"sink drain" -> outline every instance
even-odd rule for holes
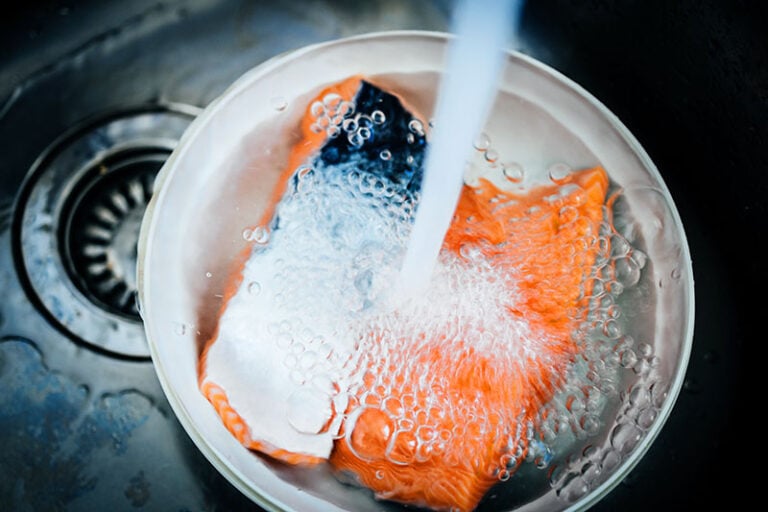
[[[16,252],[22,276],[32,299],[51,321],[77,341],[112,355],[133,358],[148,358],[149,353],[136,303],[136,248],[143,214],[151,196],[154,178],[193,118],[199,111],[196,107],[174,106],[123,112],[76,127],[49,147],[34,165],[20,195],[14,227]]]
[[[142,217],[150,198],[155,175],[169,155],[169,151],[163,147],[144,147],[122,150],[105,158],[86,174],[73,189],[77,191],[65,205],[62,212],[62,224],[60,246],[63,250],[63,260],[69,276],[83,294],[93,302],[109,312],[132,319],[139,319],[135,297],[136,291],[136,248]]]

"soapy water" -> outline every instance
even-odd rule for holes
[[[659,362],[650,345],[635,342],[622,325],[621,295],[638,282],[647,258],[615,229],[612,206],[604,206],[599,231],[579,242],[585,247],[598,247],[588,279],[595,284],[585,292],[586,312],[578,312],[579,327],[572,335],[578,349],[567,365],[551,399],[536,412],[522,416],[519,410],[500,411],[479,399],[440,396],[449,373],[470,372],[480,353],[497,374],[524,373],[531,362],[549,364],[549,340],[521,318],[508,315],[518,297],[515,284],[526,276],[498,270],[480,251],[468,246],[457,255],[442,251],[426,288],[416,298],[398,296],[397,281],[421,196],[417,187],[370,172],[368,165],[354,159],[329,166],[321,160],[297,168],[269,226],[244,229],[243,237],[254,243],[253,254],[244,267],[242,287],[248,292],[234,296],[228,309],[228,325],[240,325],[243,348],[237,357],[247,366],[247,344],[266,343],[272,359],[287,370],[288,382],[275,384],[291,390],[284,403],[285,418],[297,436],[326,436],[313,449],[325,454],[334,441],[346,437],[354,455],[364,462],[375,456],[351,438],[357,419],[370,410],[382,411],[393,427],[384,456],[390,463],[407,466],[438,457],[448,466],[460,464],[461,446],[472,433],[483,432],[506,440],[507,450],[485,470],[500,481],[508,480],[525,463],[546,471],[550,484],[565,503],[575,501],[596,485],[631,452],[654,421],[666,395],[666,389],[649,377]],[[329,105],[313,108],[316,127],[332,138],[345,136],[352,147],[364,149],[372,131],[388,122],[384,113],[356,114],[354,104],[327,98]],[[474,144],[482,164],[466,175],[467,185],[477,185],[479,176],[497,175],[519,190],[526,170],[514,162],[501,163],[489,137],[483,133]],[[568,180],[571,168],[559,162],[546,170],[550,183],[559,187],[549,200],[560,201],[584,191]],[[454,368],[442,367],[446,373],[415,375],[424,369],[414,363],[437,344]],[[417,449],[407,455],[396,450],[398,435],[412,438]],[[429,129],[418,121],[410,123],[406,143],[415,143],[414,135],[424,136]],[[242,385],[234,375],[231,382],[219,382],[231,391]],[[591,447],[591,440],[609,438],[603,449]],[[378,155],[383,163],[394,157],[386,147]],[[559,212],[564,219],[574,215],[567,204]],[[402,382],[416,383],[415,389],[401,389]],[[574,446],[589,447],[574,457]],[[566,256],[580,262],[576,249]],[[437,341],[423,333],[442,333]],[[525,219],[505,219],[512,224]]]

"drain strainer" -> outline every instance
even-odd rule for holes
[[[34,300],[54,323],[78,341],[110,354],[132,358],[148,358],[149,353],[136,303],[136,249],[141,221],[152,191],[155,176],[198,111],[196,107],[174,106],[125,112],[77,127],[50,146],[34,165],[20,197],[15,226],[16,251],[24,279]]]
[[[105,158],[76,184],[74,188],[77,192],[72,194],[62,210],[62,224],[60,246],[63,251],[63,260],[71,278],[83,294],[107,311],[133,319],[139,319],[135,298],[136,288],[136,244],[143,214],[151,195],[153,179],[168,155],[168,151],[161,147],[143,147],[121,150]]]

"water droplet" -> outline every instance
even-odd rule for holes
[[[493,149],[489,149],[485,151],[484,156],[485,160],[490,163],[494,163],[498,160],[499,156],[498,152]]]
[[[325,108],[323,104],[319,101],[315,101],[311,106],[310,108],[310,112],[312,116],[316,118],[319,117],[325,113]]]
[[[211,279],[213,274],[210,272],[206,272],[205,274],[206,278],[207,278]]]
[[[637,266],[640,269],[644,268],[647,262],[648,257],[645,253],[637,249],[635,249],[631,252],[630,256]]]
[[[436,438],[437,433],[435,432],[434,428],[427,426],[420,426],[417,430],[417,438],[422,442],[429,442]]]
[[[597,447],[593,445],[587,445],[582,451],[582,456],[585,458],[591,459],[596,458],[597,454],[598,456],[599,451]]]
[[[604,360],[606,365],[610,368],[615,368],[619,366],[620,360],[619,355],[615,353],[612,352],[606,355]]]
[[[423,124],[417,119],[412,119],[408,125],[409,130],[413,133],[419,136],[423,136],[425,134]]]
[[[643,407],[649,403],[650,399],[649,392],[642,383],[639,383],[633,387],[628,396],[629,404],[638,407]]]
[[[616,259],[620,259],[627,255],[631,251],[631,246],[627,240],[620,235],[614,235],[611,239],[611,255]]]
[[[177,322],[174,327],[174,333],[177,335],[182,336],[186,334],[187,330],[187,326],[183,323]]]
[[[343,101],[339,106],[338,110],[338,114],[344,116],[353,114],[356,108],[354,102],[347,101]]]
[[[620,363],[622,367],[627,368],[633,367],[637,361],[637,357],[635,353],[632,349],[625,349],[620,355]]]
[[[614,320],[607,320],[603,326],[603,333],[610,339],[617,339],[621,334],[621,330],[619,324]]]
[[[270,99],[270,106],[274,109],[278,111],[284,111],[287,107],[288,104],[286,100],[283,96],[275,96]]]
[[[607,473],[609,473],[618,466],[621,461],[621,457],[616,451],[608,449],[603,455],[602,460],[602,464],[603,470]]]
[[[286,333],[281,333],[275,336],[275,343],[279,349],[285,350],[291,347],[293,343],[293,338],[290,334]],[[290,358],[296,359],[296,357],[292,355],[289,355]],[[295,365],[297,361],[292,360],[292,365]],[[286,365],[288,365],[288,361],[286,358]]]
[[[356,132],[358,128],[358,124],[356,120],[351,118],[350,118],[343,120],[342,126],[343,130],[348,133],[352,133]]]
[[[556,163],[549,167],[548,172],[550,180],[555,183],[559,184],[563,183],[567,181],[572,171],[571,167],[563,163]]]
[[[629,454],[634,448],[640,440],[642,436],[642,432],[634,425],[628,423],[624,423],[616,426],[612,432],[611,437],[611,446],[622,454]]]
[[[330,397],[326,396],[321,392],[310,387],[304,387],[294,392],[287,400],[287,418],[289,423],[296,431],[306,434],[317,434],[321,432],[332,415],[332,410]]]
[[[587,484],[591,484],[597,481],[601,474],[602,469],[600,464],[592,461],[588,461],[582,466],[581,470],[582,478]]]
[[[253,231],[251,228],[247,228],[243,230],[242,235],[243,239],[247,241],[250,241],[253,235]]]
[[[520,183],[524,178],[524,172],[523,167],[516,163],[507,163],[503,165],[503,173],[506,178],[510,181],[514,183]]]
[[[357,132],[360,137],[363,141],[368,140],[372,137],[372,132],[370,128],[364,127],[360,127]]]
[[[335,93],[328,93],[323,99],[323,106],[328,110],[335,110],[342,104],[343,98],[339,94]]]
[[[382,160],[387,161],[391,159],[392,157],[391,151],[387,149],[385,149],[380,152],[379,156]]]
[[[657,416],[657,413],[655,409],[649,407],[640,411],[637,417],[636,422],[638,426],[644,429],[647,429],[651,427]]]
[[[585,481],[579,476],[573,475],[558,492],[558,496],[565,500],[567,502],[574,502],[581,498],[589,491],[589,487]]]
[[[302,353],[299,359],[299,368],[305,370],[309,369],[317,362],[318,358],[318,354],[313,351],[309,350]]]
[[[302,180],[310,176],[313,171],[313,168],[309,166],[301,166],[297,171],[297,179]],[[251,234],[252,236],[252,231]]]
[[[364,142],[363,138],[360,136],[359,131],[355,131],[355,132],[348,133],[348,141],[353,147],[358,148],[362,146]]]
[[[377,470],[375,473],[375,477],[380,480],[384,478],[384,472],[381,470]]]
[[[474,148],[480,151],[484,152],[489,149],[490,145],[490,138],[485,132],[481,132],[476,138],[473,144]]]
[[[252,233],[251,240],[258,244],[268,244],[270,237],[270,233],[269,229],[263,226],[259,226],[254,228]]]
[[[374,125],[374,123],[371,117],[365,114],[358,114],[356,117],[359,127],[371,129]]]
[[[330,125],[327,129],[326,131],[326,135],[330,138],[334,138],[338,136],[341,132],[341,130],[338,126],[334,125]]]
[[[638,352],[640,356],[646,358],[650,357],[653,353],[653,347],[647,343],[640,343],[637,348]]]
[[[632,369],[635,374],[642,376],[647,376],[651,370],[650,364],[647,359],[639,359],[636,363]]]
[[[601,280],[597,279],[593,281],[592,286],[592,290],[591,292],[592,296],[597,297],[601,296],[605,291],[605,286],[604,284]]]
[[[635,345],[635,341],[633,337],[629,335],[623,335],[619,341],[619,346],[623,349],[632,347]]]
[[[288,369],[292,369],[296,367],[298,363],[298,358],[292,354],[288,354],[284,359],[284,364]],[[281,336],[277,339],[281,344],[285,344],[285,342],[280,340],[284,340],[285,338],[292,339],[288,336]],[[284,348],[290,347],[291,345],[289,342]]]
[[[641,275],[640,268],[636,261],[631,257],[625,257],[617,260],[615,267],[617,280],[622,283],[626,287],[631,287],[638,283]]]
[[[612,305],[607,307],[605,312],[608,318],[614,320],[620,317],[621,315],[621,309],[616,306]],[[610,296],[606,296],[605,299],[612,299],[613,295]]]
[[[682,271],[678,268],[673,268],[670,274],[670,275],[674,280],[678,280],[680,279],[682,275]]]
[[[247,289],[248,293],[253,296],[255,296],[259,295],[262,289],[262,287],[260,283],[256,281],[253,281],[248,284]]]
[[[379,110],[376,110],[371,113],[371,118],[375,124],[383,124],[386,120],[386,116],[383,112]]]

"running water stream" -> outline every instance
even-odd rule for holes
[[[453,21],[453,32],[456,36],[448,50],[446,68],[438,93],[435,118],[435,127],[425,163],[425,172],[421,189],[421,198],[401,270],[400,289],[408,296],[423,290],[428,284],[446,233],[450,225],[462,186],[465,167],[474,140],[482,130],[496,94],[499,77],[503,62],[503,47],[516,32],[523,4],[523,0],[461,0],[457,6]]]

